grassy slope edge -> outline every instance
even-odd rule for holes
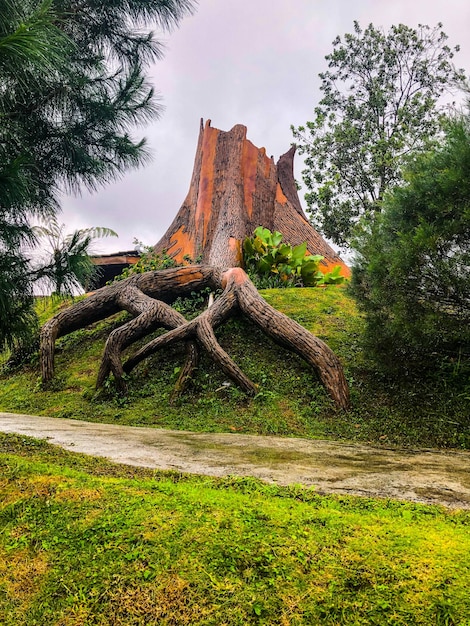
[[[13,373],[3,375],[0,382],[0,410],[125,424],[144,425],[201,431],[221,431],[358,440],[387,445],[454,447],[470,448],[470,388],[467,375],[460,363],[443,363],[441,372],[418,382],[411,372],[398,380],[382,375],[365,359],[361,346],[363,322],[344,288],[329,287],[324,289],[273,289],[260,292],[269,303],[298,321],[329,344],[342,360],[351,389],[353,408],[345,413],[336,411],[313,373],[301,359],[276,346],[255,327],[241,320],[232,321],[218,332],[221,343],[243,369],[259,386],[259,394],[252,400],[226,381],[210,360],[204,357],[189,392],[172,404],[169,399],[184,356],[179,348],[157,355],[140,365],[129,381],[130,396],[123,398],[114,393],[112,381],[100,394],[95,393],[94,384],[104,341],[111,328],[122,321],[122,315],[64,337],[58,342],[56,378],[50,390],[41,390],[37,361]],[[43,321],[52,311],[46,308],[41,311]]]

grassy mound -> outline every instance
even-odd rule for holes
[[[0,623],[4,626],[42,626],[235,625],[258,624],[290,626],[306,624],[357,624],[436,625],[467,624],[470,614],[470,555],[469,512],[446,512],[442,508],[350,497],[320,497],[312,490],[299,487],[281,488],[249,479],[214,479],[126,467],[68,452],[28,438],[0,435]]]
[[[221,431],[359,440],[388,445],[455,447],[470,448],[470,386],[467,372],[461,363],[443,363],[441,372],[419,380],[403,366],[404,375],[393,379],[376,370],[364,356],[361,345],[363,322],[344,288],[328,287],[324,289],[286,289],[261,291],[263,297],[272,305],[295,319],[325,341],[335,350],[344,364],[352,395],[352,410],[337,413],[312,371],[301,359],[277,346],[252,325],[242,320],[234,320],[219,330],[220,342],[253,381],[259,385],[259,394],[252,400],[228,382],[208,358],[203,358],[190,389],[172,404],[170,400],[173,386],[184,358],[182,349],[177,348],[157,355],[141,364],[129,378],[129,396],[122,398],[115,392],[112,381],[98,394],[94,386],[103,345],[110,329],[123,322],[123,314],[76,332],[59,340],[56,361],[56,377],[50,390],[41,389],[37,359],[17,371],[3,374],[0,383],[0,410],[135,425],[153,426],[200,431]],[[53,311],[43,306],[40,312],[44,321]]]

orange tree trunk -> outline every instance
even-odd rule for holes
[[[212,128],[208,119],[204,126],[202,119],[193,172],[188,194],[170,227],[155,247],[157,254],[165,251],[180,263],[186,255],[203,263],[226,268],[242,265],[241,245],[244,238],[252,235],[256,227],[261,226],[281,232],[286,242],[296,246],[306,240],[309,254],[321,254],[324,258],[320,268],[328,272],[334,265],[341,265],[341,274],[348,277],[351,271],[331,247],[309,223],[301,207],[293,174],[294,147],[281,156],[277,164],[267,156],[264,148],[257,148],[246,138],[247,130],[244,125],[237,125],[227,132]]]

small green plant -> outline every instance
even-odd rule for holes
[[[45,253],[45,257],[41,261],[35,271],[36,280],[52,291],[52,295],[62,299],[70,297],[80,289],[88,289],[98,274],[97,268],[93,263],[90,256],[92,245],[95,240],[110,236],[118,237],[117,233],[109,228],[101,227],[95,227],[77,230],[69,234],[65,234],[65,224],[60,225],[55,217],[51,217],[41,225],[35,226],[33,230],[38,238]]]
[[[172,307],[188,319],[192,319],[202,311],[207,306],[210,294],[214,292],[208,287],[197,292],[196,291],[192,291],[189,296],[183,297],[179,297],[173,302]],[[216,297],[222,292],[218,292],[213,295]]]
[[[331,272],[324,273],[317,283],[317,286],[322,285],[338,285],[344,283],[345,279],[340,273],[342,268],[338,265],[333,268]]]
[[[258,288],[267,288],[300,286],[311,287],[327,284],[340,284],[345,280],[340,274],[340,266],[335,267],[332,272],[324,274],[319,268],[319,263],[324,257],[320,255],[307,255],[307,242],[294,246],[283,242],[283,235],[277,231],[273,233],[268,229],[261,226],[256,228],[252,237],[247,237],[243,242],[244,263],[248,274]]]
[[[145,247],[144,252],[136,263],[125,268],[113,281],[120,281],[125,279],[134,274],[141,274],[149,271],[153,271],[171,268],[181,266],[175,260],[164,251],[160,254],[156,254],[153,250],[151,246]]]
[[[139,240],[134,238],[133,242],[138,248],[143,250],[141,257],[135,264],[125,268],[120,275],[115,278],[113,282],[123,280],[136,273],[140,274],[145,272],[185,266],[200,262],[200,258],[192,259],[189,255],[185,255],[182,262],[177,262],[174,258],[167,254],[167,250],[163,250],[161,254],[156,254],[152,246],[146,246]]]

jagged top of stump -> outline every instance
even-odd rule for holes
[[[294,146],[279,158],[278,162],[267,156],[265,148],[257,148],[247,137],[247,126],[236,124],[230,131],[224,131],[211,127],[211,119],[205,122],[201,119],[200,129],[193,171],[188,194],[170,227],[154,248],[157,253],[165,251],[180,262],[186,254],[193,259],[200,258],[202,262],[223,267],[233,267],[242,265],[241,243],[245,237],[251,236],[256,227],[261,226],[283,233],[285,241],[295,246],[306,241],[309,254],[321,254],[324,258],[320,268],[327,271],[340,264],[342,276],[350,276],[350,269],[333,249],[308,221],[301,206],[293,173]]]

